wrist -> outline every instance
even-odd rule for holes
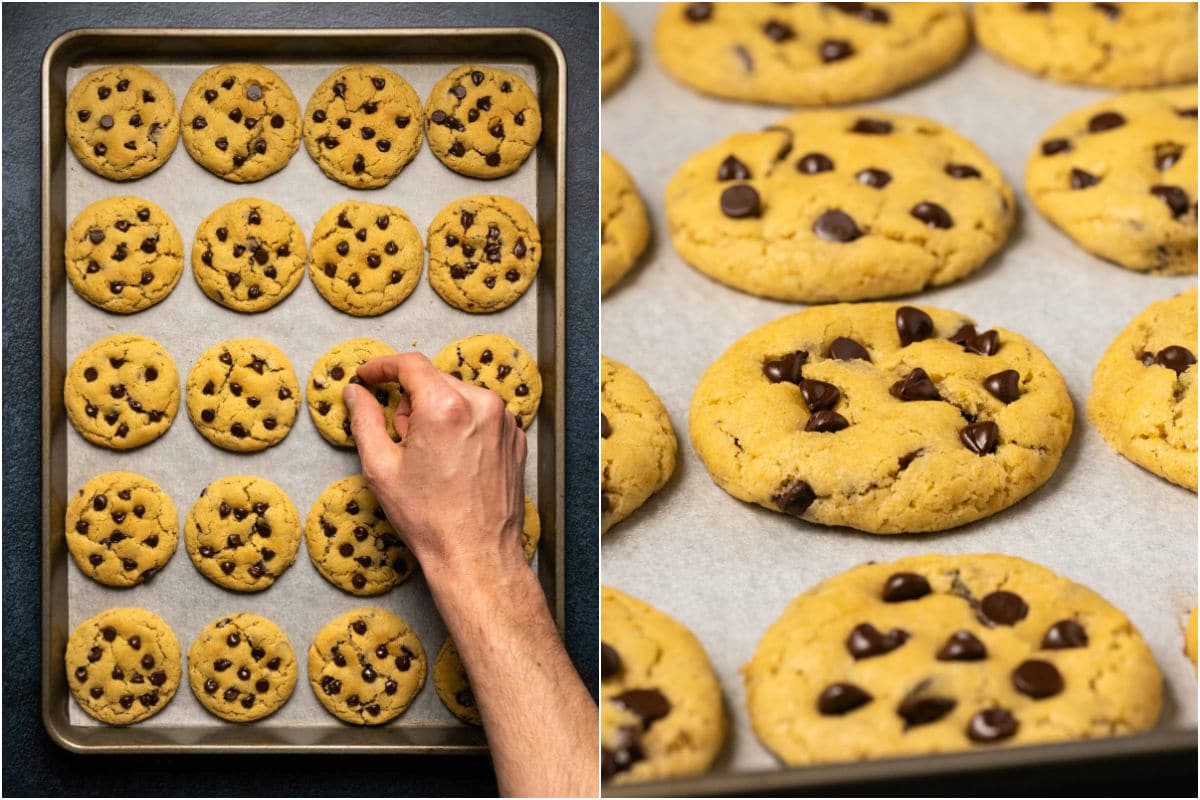
[[[422,571],[441,614],[452,632],[461,625],[480,624],[494,624],[510,616],[529,619],[536,608],[546,606],[545,598],[536,576],[517,549],[515,553],[458,554],[422,562]]]

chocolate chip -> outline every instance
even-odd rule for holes
[[[763,31],[766,36],[774,42],[779,43],[789,40],[795,37],[795,31],[788,25],[773,19],[767,22],[763,27]]]
[[[848,243],[860,238],[862,234],[853,218],[841,210],[831,210],[823,213],[813,223],[812,230],[822,240],[831,242]]]
[[[759,195],[753,187],[745,184],[739,184],[725,189],[720,198],[720,206],[723,213],[731,219],[756,218],[761,215],[761,204]]]
[[[849,360],[860,359],[870,362],[870,357],[868,351],[860,344],[854,340],[847,337],[838,337],[831,343],[830,350],[830,357],[839,360]]]
[[[1097,133],[1113,129],[1121,126],[1125,124],[1126,120],[1121,114],[1114,112],[1103,112],[1092,117],[1088,123],[1088,130],[1092,133]]]
[[[114,124],[113,116],[105,114],[101,117],[99,121],[100,127],[107,130],[112,128]]]
[[[248,100],[255,101],[261,100],[263,96],[263,92],[262,87],[255,83],[248,83],[245,89],[245,95]]]
[[[1068,152],[1073,149],[1069,140],[1062,138],[1057,138],[1044,141],[1041,146],[1041,151],[1043,155],[1048,156],[1064,152]]]
[[[1099,183],[1101,179],[1094,175],[1078,168],[1072,168],[1070,175],[1070,184],[1072,189],[1077,190],[1086,189]]]
[[[835,683],[824,689],[818,697],[817,706],[819,713],[826,716],[843,715],[871,702],[874,698],[868,693],[852,683]]]
[[[999,429],[995,422],[988,421],[971,423],[959,431],[959,437],[964,446],[981,457],[991,453],[995,450],[998,444]]]
[[[622,661],[617,651],[608,644],[601,642],[601,675],[603,680],[616,675],[622,670]]]
[[[981,173],[975,168],[969,165],[963,164],[947,164],[945,168],[945,173],[950,176],[957,179],[973,178],[977,178],[981,177]]]
[[[833,161],[823,153],[815,152],[804,155],[797,163],[797,170],[803,174],[815,174],[827,171],[831,171],[835,168]]]
[[[107,151],[106,145],[102,143],[98,143],[93,147],[93,151],[95,155],[100,156],[104,156]]]
[[[354,632],[360,635],[366,634],[367,629],[367,625],[365,621],[361,620],[356,620],[351,626]],[[358,512],[350,512],[354,514]]]
[[[771,383],[787,382],[797,384],[802,380],[802,369],[807,361],[808,355],[807,351],[796,351],[778,359],[764,362],[762,371]]]
[[[644,724],[647,729],[656,721],[663,718],[669,714],[672,707],[670,702],[662,692],[656,689],[631,689],[608,698],[642,718]]]
[[[717,176],[717,180],[722,182],[734,180],[747,180],[751,178],[750,172],[746,165],[739,160],[734,155],[730,155],[719,165]]]
[[[913,343],[923,341],[933,334],[933,321],[927,313],[915,307],[909,306],[901,306],[895,313],[895,323],[901,345],[906,346]]]
[[[880,189],[886,187],[892,180],[891,174],[883,170],[872,168],[868,168],[857,173],[855,177],[859,183],[873,188]]]
[[[968,738],[977,743],[991,743],[1011,737],[1015,734],[1018,728],[1018,722],[1011,712],[1002,708],[994,708],[981,711],[973,716],[968,724],[967,733]]]
[[[687,19],[692,22],[699,22],[706,21],[711,18],[713,10],[712,3],[707,2],[689,3],[684,12]]]
[[[885,582],[882,592],[883,601],[889,603],[901,602],[919,599],[931,593],[931,587],[926,578],[918,574],[909,572],[893,573]]]
[[[854,54],[855,50],[849,42],[844,40],[827,39],[821,42],[819,48],[819,54],[823,63],[829,63],[845,59]]]
[[[947,338],[950,341],[960,345],[967,351],[986,356],[994,355],[1000,349],[999,334],[994,330],[989,330],[982,333],[977,332],[974,325],[969,323],[964,323],[959,330]]]
[[[1192,364],[1196,364],[1196,357],[1186,348],[1175,344],[1162,349],[1154,357],[1151,362],[1175,371],[1178,376],[1188,370]]]
[[[1046,661],[1031,659],[1021,663],[1012,673],[1012,682],[1014,687],[1022,693],[1035,699],[1041,699],[1058,694],[1063,690],[1064,684],[1062,676],[1054,665]]]
[[[913,369],[906,377],[890,386],[890,393],[896,398],[906,402],[919,401],[936,401],[941,399],[936,387],[924,370],[918,367]]]
[[[986,647],[976,636],[965,630],[960,630],[950,636],[935,657],[940,661],[974,661],[986,659],[987,654]]]
[[[1024,619],[1028,613],[1028,607],[1020,595],[1004,590],[998,590],[990,593],[984,597],[979,606],[979,613],[984,622],[1011,626]]]
[[[1041,647],[1048,650],[1070,649],[1086,647],[1088,643],[1088,637],[1085,628],[1076,621],[1067,619],[1054,623],[1047,631],[1042,640]]]
[[[772,496],[772,500],[782,512],[798,517],[802,516],[816,498],[815,494],[810,485],[803,481],[798,481]]]
[[[932,723],[942,718],[956,707],[957,703],[954,699],[938,696],[922,696],[918,693],[923,690],[925,684],[921,684],[914,692],[910,692],[901,702],[897,709],[897,713],[905,720],[906,728]]]
[[[1178,162],[1182,154],[1183,150],[1181,146],[1173,143],[1160,143],[1155,146],[1155,150],[1154,163],[1157,170],[1164,171],[1168,169]]]
[[[951,229],[954,224],[951,215],[941,206],[937,204],[923,201],[915,205],[910,211],[911,216],[923,222],[930,228],[943,229]]]
[[[850,132],[855,133],[873,135],[885,135],[893,132],[893,126],[891,122],[887,120],[883,120],[866,118],[859,118],[850,129]]]
[[[837,404],[840,397],[840,391],[834,386],[826,382],[815,380],[801,380],[798,385],[803,398],[811,413],[832,408]]]
[[[989,376],[983,381],[983,385],[988,392],[1007,405],[1019,398],[1020,393],[1019,389],[1020,375],[1016,370],[1005,370]]]
[[[851,632],[845,643],[848,652],[857,660],[883,655],[901,647],[908,639],[910,634],[900,629],[894,628],[886,633],[880,631],[868,623],[863,623],[856,626]]]
[[[1177,186],[1156,185],[1151,187],[1150,193],[1164,202],[1170,210],[1174,219],[1187,215],[1190,205],[1189,197],[1185,190]]]

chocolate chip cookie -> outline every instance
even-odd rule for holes
[[[1089,419],[1110,447],[1136,464],[1194,492],[1197,488],[1197,292],[1195,288],[1171,298],[1151,304],[1134,318],[1109,346],[1096,368],[1087,407]]]
[[[64,399],[68,417],[79,433],[91,443],[118,450],[132,449],[148,443],[163,435],[170,428],[179,404],[179,380],[175,364],[163,347],[153,339],[129,334],[117,334],[100,340],[78,355],[68,371],[64,384]]]
[[[142,608],[123,607],[106,610],[80,624],[71,634],[66,645],[65,664],[68,686],[81,708],[95,719],[110,725],[126,725],[142,721],[161,711],[173,697],[179,685],[182,666],[178,641],[167,623],[158,616]]]
[[[476,704],[467,673],[454,643],[451,639],[446,639],[436,657],[433,667],[433,676],[435,689],[441,702],[456,718],[470,725],[482,726],[482,719]]]
[[[465,65],[453,69],[432,88],[425,107],[425,126],[430,148],[436,157],[451,170],[470,177],[490,179],[506,176],[516,171],[534,149],[541,134],[541,116],[537,95],[519,75],[494,67]]]
[[[79,569],[94,580],[107,586],[130,587],[146,581],[162,569],[174,554],[178,540],[178,523],[175,509],[168,495],[150,479],[130,472],[114,471],[97,475],[82,486],[68,504],[64,529],[67,546]]]
[[[931,308],[875,303],[819,307],[785,316],[742,337],[707,369],[693,395],[690,416],[691,442],[717,484],[736,498],[812,522],[884,534],[946,530],[997,513],[1039,488],[1056,469],[1073,427],[1073,406],[1059,371],[1033,343],[1004,328],[984,329],[964,314]]]
[[[459,199],[445,206],[433,219],[428,230],[427,245],[430,255],[429,281],[434,290],[451,306],[472,313],[489,313],[509,307],[525,293],[537,275],[542,253],[540,234],[536,223],[525,208],[510,198],[493,195],[477,195]]]
[[[494,391],[503,398],[509,411],[514,414],[519,425],[526,429],[534,422],[540,402],[542,383],[537,364],[521,346],[511,339],[499,334],[480,334],[450,343],[431,360],[436,368],[457,378]]]
[[[417,568],[416,559],[388,521],[386,514],[360,474],[334,481],[321,494],[310,510],[305,526],[305,538],[310,560],[325,579],[342,590],[360,596],[372,596],[384,593],[408,579]]]
[[[378,188],[386,185],[411,161],[421,146],[423,120],[420,98],[406,80],[391,70],[375,65],[353,65],[341,68],[328,76],[313,93],[306,108],[303,132],[306,150],[327,177],[352,188]]]
[[[1147,644],[1127,617],[1092,591],[1022,558],[994,555],[921,555],[890,563],[867,563],[832,578],[796,598],[765,634],[743,672],[751,724],[760,741],[787,765],[901,756],[1130,734],[1152,728],[1160,713],[1163,679]]]
[[[306,403],[312,419],[322,437],[331,444],[341,447],[355,447],[348,410],[343,399],[344,388],[349,382],[361,385],[373,394],[381,406],[388,432],[395,441],[399,440],[393,425],[393,417],[403,391],[399,384],[391,383],[379,386],[367,386],[355,373],[359,366],[375,358],[395,354],[394,350],[385,343],[369,338],[356,338],[340,343],[329,350],[314,364],[306,393]]]
[[[664,67],[677,81],[699,91],[731,99],[799,106],[840,104],[882,97],[939,72],[957,60],[969,42],[968,19],[960,3],[675,3],[663,7],[654,34],[655,50]]]
[[[1015,200],[999,169],[976,146],[949,128],[921,117],[865,109],[849,111],[820,111],[797,114],[761,131],[736,134],[688,159],[670,181],[665,194],[668,223],[673,244],[685,261],[722,283],[752,294],[807,303],[869,299],[907,294],[961,279],[981,266],[1006,240],[1015,218]]]
[[[308,652],[308,676],[315,695],[328,712],[347,723],[359,725],[378,725],[388,722],[404,712],[424,685],[426,674],[425,652],[416,635],[403,619],[381,608],[364,607],[346,613],[333,620],[320,630]]]
[[[649,241],[650,227],[645,205],[632,178],[620,163],[607,153],[602,153],[601,160],[601,290],[603,295],[625,276],[636,263]]]
[[[297,682],[298,666],[293,648],[283,631],[272,621],[252,613],[242,612],[214,619],[196,637],[188,651],[188,676],[192,691],[203,706],[218,717],[233,722],[249,722],[269,716],[283,706],[291,696]]]
[[[299,406],[299,386],[290,362],[277,347],[260,339],[249,338],[227,340],[211,347],[200,356],[190,371],[187,384],[187,405],[189,418],[203,436],[218,447],[239,452],[259,451],[283,441],[293,425]]]
[[[1041,137],[1027,163],[1026,190],[1040,212],[1085,250],[1130,269],[1157,274],[1194,274],[1197,269],[1197,91],[1195,87],[1130,93],[1110,98],[1067,114]]]
[[[601,769],[603,781],[621,784],[700,774],[708,770],[722,746],[727,726],[720,687],[703,646],[685,626],[650,605],[610,587],[601,586]]]
[[[76,84],[68,98],[65,112],[67,141],[81,163],[93,172],[111,180],[124,181],[142,177],[158,169],[169,159],[178,142],[180,125],[172,92],[165,82],[152,72],[133,65],[116,65],[101,68],[86,75]]]
[[[347,201],[332,207],[318,221],[313,231],[310,276],[319,293],[336,309],[355,316],[376,316],[392,309],[408,298],[418,284],[424,260],[424,253],[418,229],[398,207],[353,201]]]
[[[299,104],[287,84],[279,75],[264,66],[246,63],[231,63],[213,67],[200,74],[185,96],[182,111],[183,136],[186,149],[195,161],[214,174],[229,181],[238,183],[258,181],[281,170],[299,148],[300,128]]]
[[[300,284],[308,257],[304,234],[291,216],[272,202],[255,198],[244,198],[229,203],[213,211],[199,226],[192,251],[192,267],[197,283],[209,298],[235,311],[254,312],[269,309],[284,299]]]
[[[621,15],[609,3],[601,3],[601,92],[603,96],[608,94],[625,80],[633,68],[636,54],[633,38]]]

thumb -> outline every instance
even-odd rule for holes
[[[356,384],[348,383],[343,390],[343,398],[349,413],[351,424],[351,430],[362,462],[383,456],[396,445],[389,436],[383,414],[384,410],[369,391]]]

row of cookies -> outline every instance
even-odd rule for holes
[[[206,296],[229,309],[248,313],[268,310],[289,296],[301,282],[306,266],[314,286],[331,306],[354,316],[376,316],[395,308],[415,290],[423,268],[425,248],[430,253],[429,284],[448,305],[472,313],[498,312],[516,302],[533,283],[540,266],[542,252],[539,228],[527,210],[513,199],[495,195],[471,195],[446,204],[430,222],[424,249],[418,229],[400,207],[349,200],[333,206],[315,223],[310,248],[301,229],[287,212],[270,201],[251,197],[232,201],[209,214],[197,228],[191,255],[193,275]],[[155,203],[136,196],[115,196],[94,202],[77,215],[66,232],[65,265],[69,281],[81,297],[108,311],[125,314],[141,311],[165,299],[177,284],[183,269],[183,240],[169,215]]]
[[[315,90],[301,119],[300,108],[288,84],[276,72],[258,64],[232,63],[215,66],[201,73],[190,87],[177,114],[172,90],[159,76],[139,66],[126,64],[100,68],[82,77],[71,92],[66,105],[66,139],[82,165],[98,175],[121,182],[142,177],[160,168],[172,155],[181,132],[185,147],[196,162],[220,178],[238,183],[258,181],[284,168],[304,139],[306,150],[327,177],[352,188],[377,188],[387,185],[417,155],[424,133],[435,156],[451,170],[474,178],[498,178],[515,172],[534,149],[542,129],[537,95],[520,76],[494,67],[463,65],[448,72],[432,89],[423,110],[417,93],[403,77],[379,65],[349,65],[333,71]]]

